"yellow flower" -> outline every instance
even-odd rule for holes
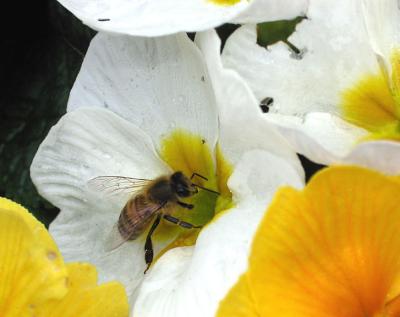
[[[259,228],[252,246],[248,269],[221,303],[217,316],[236,317],[240,316],[321,317],[355,317],[400,316],[400,199],[400,183],[398,178],[388,177],[369,170],[353,167],[333,167],[323,171],[313,178],[304,190],[298,191],[291,188],[285,188],[280,191],[270,207]]]
[[[112,282],[97,286],[96,268],[88,264],[80,263],[65,264],[56,245],[44,226],[33,217],[26,209],[14,202],[0,197],[0,316],[94,316],[128,316],[128,307],[127,298],[123,286],[116,282]]]

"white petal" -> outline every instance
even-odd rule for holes
[[[394,48],[399,48],[400,44],[400,3],[396,0],[383,0],[379,1],[373,0],[363,0],[363,6],[366,25],[369,33],[371,43],[372,43],[374,50],[381,58],[387,68],[388,74],[391,74],[391,67],[390,58]]]
[[[87,180],[100,175],[119,175],[140,178],[153,178],[169,171],[157,157],[149,137],[139,129],[107,110],[92,108],[82,108],[65,115],[50,131],[38,150],[31,167],[31,177],[41,195],[61,209],[60,214],[50,226],[50,230],[66,261],[83,261],[95,264],[98,268],[100,281],[118,280],[124,283],[130,296],[143,277],[144,263],[142,242],[130,242],[111,253],[105,253],[104,248],[105,239],[118,218],[121,209],[125,203],[129,194],[108,196],[101,192],[93,192],[87,186]]]
[[[269,21],[280,20],[288,20],[294,18],[298,16],[302,16],[306,15],[307,9],[309,4],[309,0],[282,0],[278,1],[274,0],[253,0],[249,2],[249,7],[243,12],[238,15],[232,22],[241,24],[244,23],[253,23]]]
[[[260,201],[262,205],[267,205],[274,195],[277,188],[284,185],[289,185],[298,188],[302,188],[304,184],[304,180],[303,173],[299,173],[296,165],[291,162],[264,150],[257,149],[246,152],[235,167],[234,173],[228,181],[228,185],[233,194],[235,202],[250,201],[248,202]]]
[[[340,161],[342,157],[347,156],[357,142],[367,134],[366,131],[348,123],[340,118],[328,113],[313,112],[307,114],[304,118],[275,114],[269,114],[267,118],[270,122],[275,124],[296,150],[316,163],[329,164]]]
[[[238,15],[242,17],[234,21],[238,22],[250,21],[265,21],[271,19],[287,19],[301,14],[306,10],[307,0],[288,0],[284,1],[274,0],[243,0],[234,5],[218,5],[206,0],[149,0],[145,1],[135,0],[116,0],[112,1],[102,0],[93,1],[87,0],[58,0],[62,4],[86,24],[96,29],[133,35],[150,36],[166,35],[183,31],[190,32],[209,29],[235,19]],[[107,19],[107,21],[99,21],[99,19]]]
[[[398,142],[384,141],[379,141],[359,142],[366,135],[365,131],[345,122],[339,118],[327,113],[310,113],[302,120],[296,117],[272,114],[267,118],[278,126],[280,131],[288,140],[294,148],[301,150],[301,153],[314,162],[327,165],[334,164],[354,164],[377,170],[390,175],[395,175],[400,173],[400,145]]]
[[[347,164],[354,164],[377,170],[389,175],[400,175],[400,143],[396,142],[384,141],[375,141],[373,142],[368,142],[362,143],[355,147],[353,151],[346,157],[342,161],[342,163]]]
[[[296,32],[288,39],[304,52],[301,59],[296,59],[284,43],[279,43],[265,49],[256,44],[256,33],[255,26],[249,25],[240,28],[228,39],[223,52],[223,65],[239,72],[250,86],[260,101],[266,97],[271,97],[274,101],[269,113],[265,115],[270,120],[278,124],[281,132],[285,135],[296,150],[318,163],[329,164],[342,161],[353,149],[357,141],[366,134],[364,130],[348,124],[339,119],[340,113],[339,105],[342,92],[350,87],[365,74],[379,74],[380,67],[370,43],[362,14],[362,2],[342,0],[338,1],[323,0],[310,2],[308,18],[299,24]],[[325,18],[328,11],[331,18]]]
[[[246,25],[235,31],[226,43],[223,53],[223,64],[227,67],[234,69],[248,82],[259,101],[267,97],[272,97],[275,101],[269,112],[300,116],[312,111],[324,111],[338,114],[338,106],[342,91],[350,86],[363,75],[367,73],[377,74],[380,70],[366,32],[361,11],[360,1],[338,0],[311,1],[308,15],[308,19],[304,20],[297,26],[297,30],[288,40],[303,52],[301,58],[290,51],[286,44],[280,42],[266,49],[256,44],[256,30],[254,25]]]
[[[282,157],[282,159],[290,161],[298,170],[299,174],[303,173],[301,166],[295,153],[282,136],[276,130],[272,125],[265,121],[259,108],[258,103],[249,87],[239,75],[234,70],[226,69],[222,66],[219,53],[220,47],[220,41],[215,31],[209,31],[196,34],[196,42],[203,53],[207,64],[211,80],[213,84],[219,110],[220,124],[220,136],[218,141],[221,146],[223,154],[234,164],[239,160],[242,154],[249,150],[258,149],[263,149]]]
[[[72,90],[68,106],[68,111],[87,106],[102,107],[109,109],[141,128],[153,138],[153,142],[157,145],[163,137],[171,131],[178,128],[185,129],[199,135],[211,144],[216,144],[218,118],[214,95],[207,74],[201,54],[193,43],[185,34],[159,38],[137,38],[126,36],[119,36],[99,33],[93,40],[90,46],[77,79]]]
[[[230,181],[230,186],[236,191],[244,193],[251,193],[257,187],[257,195],[252,194],[245,199],[240,201],[236,207],[221,215],[218,219],[207,226],[201,233],[194,247],[173,249],[164,255],[156,264],[142,285],[134,309],[134,316],[150,317],[161,316],[166,317],[170,316],[177,317],[184,316],[203,317],[214,316],[219,302],[241,274],[246,269],[249,251],[253,235],[271,199],[277,188],[283,185],[291,185],[301,189],[303,183],[295,169],[288,163],[264,151],[258,150],[247,153],[238,164]]]

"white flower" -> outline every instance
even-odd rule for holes
[[[237,30],[227,41],[222,57],[224,66],[236,70],[247,81],[259,101],[266,97],[273,98],[273,104],[265,116],[271,121],[277,124],[299,153],[303,153],[314,161],[327,164],[341,162],[354,163],[378,169],[388,173],[400,173],[400,137],[400,10],[397,0],[334,0],[314,0],[310,2],[307,18],[298,24],[296,32],[289,38],[289,42],[300,50],[300,54],[296,54],[283,43],[278,43],[265,49],[256,44],[256,25],[246,25]]]
[[[305,14],[309,0],[111,0],[59,0],[59,2],[85,23],[94,29],[124,34],[146,36],[155,36],[176,33],[182,31],[191,32],[209,29],[228,22],[236,23],[262,22],[272,20],[287,19]]]
[[[223,69],[217,58],[206,68],[200,49],[183,34],[155,39],[115,36],[99,33],[92,42],[70,96],[67,113],[51,130],[37,152],[31,167],[31,176],[41,195],[61,209],[60,214],[49,228],[67,261],[85,261],[95,264],[99,271],[100,281],[119,280],[125,284],[136,316],[191,316],[213,316],[219,301],[246,268],[249,246],[254,232],[276,188],[285,183],[299,187],[303,184],[302,169],[295,154],[280,135],[264,121],[251,91],[235,72]],[[128,242],[111,253],[104,251],[105,241],[128,197],[109,196],[91,191],[86,187],[88,180],[100,175],[118,175],[150,179],[178,170],[188,174],[196,171],[210,179],[203,185],[218,190],[221,194],[215,202],[217,196],[203,192],[193,196],[194,211],[181,210],[182,219],[198,224],[208,223],[200,232],[196,241],[195,231],[183,229],[165,222],[156,230],[154,241],[156,253],[160,256],[145,276],[144,238]],[[213,32],[198,35],[197,44],[207,54],[214,52],[214,48],[221,46]]]

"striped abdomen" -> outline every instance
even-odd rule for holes
[[[161,206],[157,204],[148,201],[143,194],[138,194],[134,199],[129,200],[122,210],[118,222],[118,230],[124,240],[133,240],[139,237],[147,227],[154,214],[159,210]]]

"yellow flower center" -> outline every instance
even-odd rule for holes
[[[209,0],[213,3],[218,5],[229,6],[235,5],[235,4],[240,2],[242,0]]]
[[[400,141],[400,49],[393,52],[391,60],[392,70],[390,80],[384,71],[374,75],[370,74],[363,76],[353,87],[343,92],[341,107],[344,118],[351,123],[363,128],[370,132],[366,139],[388,139]]]
[[[219,195],[200,189],[198,193],[186,199],[182,199],[183,201],[194,205],[194,208],[190,210],[177,206],[172,215],[179,219],[197,226],[205,226],[221,211],[232,207],[232,196],[227,186],[227,181],[232,172],[232,167],[224,158],[218,146],[214,151],[206,141],[200,136],[181,130],[176,130],[163,140],[160,153],[161,158],[170,166],[173,171],[181,171],[189,178],[194,172],[208,179],[206,181],[200,177],[195,176],[192,180],[194,183],[220,193]],[[155,232],[154,237],[154,241],[169,241],[169,244],[161,252],[158,257],[167,250],[175,247],[193,245],[201,229],[185,229],[164,220],[159,226]]]

